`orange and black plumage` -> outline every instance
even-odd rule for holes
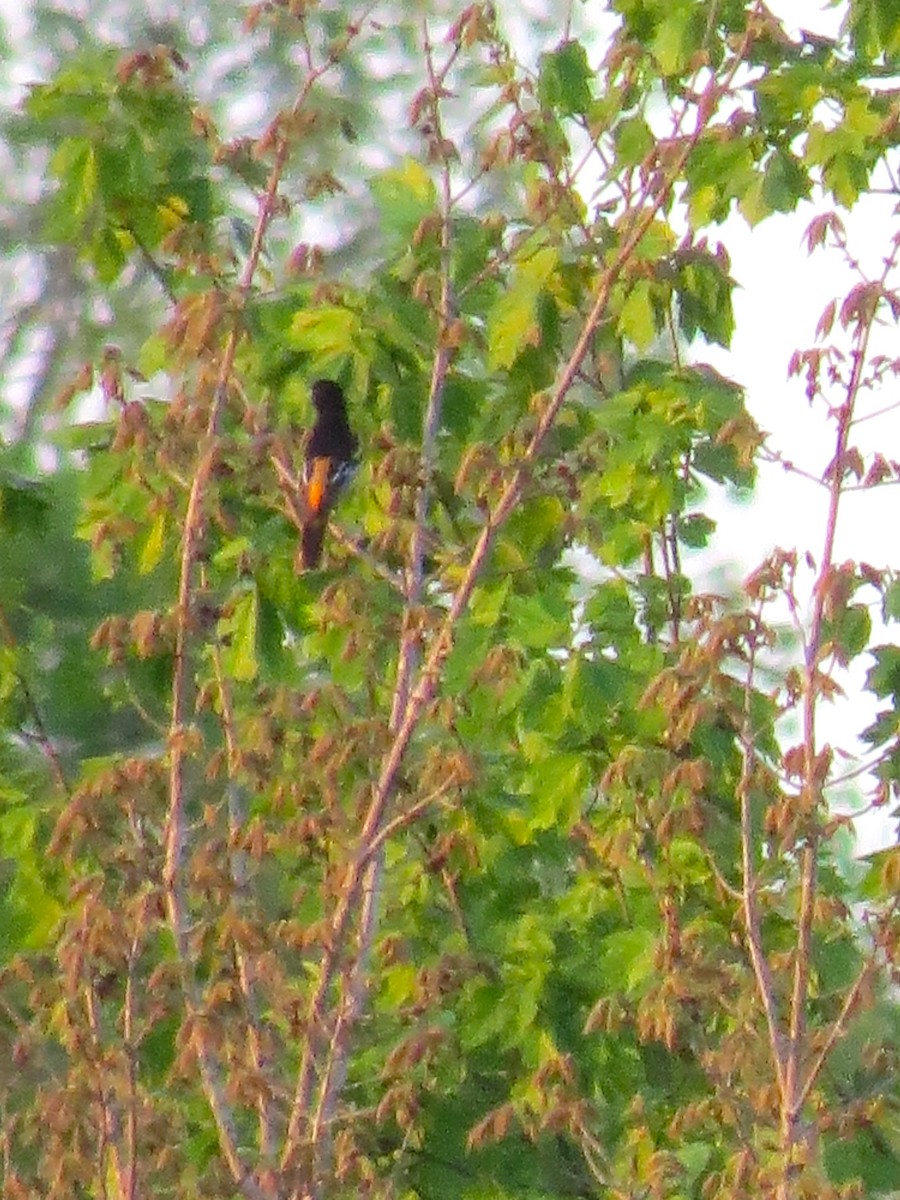
[[[320,564],[325,531],[330,513],[338,497],[355,473],[358,442],[350,427],[343,392],[338,384],[329,380],[316,380],[312,387],[312,399],[316,417],[306,448],[302,484],[307,516],[301,534],[300,560],[303,569],[315,569]]]

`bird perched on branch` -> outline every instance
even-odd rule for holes
[[[343,391],[337,383],[329,380],[316,380],[312,386],[312,399],[317,416],[306,447],[301,489],[305,503],[305,513],[301,536],[300,561],[303,569],[315,569],[320,563],[325,531],[330,513],[338,497],[355,474],[358,442],[349,425]]]

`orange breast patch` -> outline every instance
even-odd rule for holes
[[[328,487],[330,471],[330,460],[326,457],[320,457],[314,459],[310,465],[307,493],[307,502],[312,512],[318,512],[322,505]]]

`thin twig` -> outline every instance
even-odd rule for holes
[[[747,944],[760,998],[766,1019],[770,1050],[783,1103],[785,1095],[785,1054],[776,1000],[774,981],[763,949],[758,901],[758,881],[753,856],[754,837],[752,815],[751,789],[755,755],[755,741],[753,731],[751,706],[756,658],[756,639],[751,642],[745,683],[741,738],[742,763],[738,791],[740,814],[742,876],[741,900]]]
[[[773,465],[781,466],[785,472],[802,478],[824,489],[828,486],[825,480],[812,472],[798,466],[792,461],[784,457],[780,452],[764,445],[759,452],[762,460]]]
[[[16,667],[14,673],[35,729],[34,740],[43,752],[49,764],[55,782],[60,791],[67,799],[71,800],[72,794],[60,759],[43,718],[40,707],[27,679],[22,670]],[[16,654],[19,649],[14,633],[3,609],[0,607],[0,633],[9,649]]]
[[[178,298],[172,286],[167,272],[156,259],[133,226],[129,225],[125,227],[128,234],[134,241],[147,268],[155,279],[171,306],[177,304]]]
[[[401,594],[404,592],[404,585],[398,573],[394,572],[344,529],[332,521],[328,526],[329,537],[346,551],[360,560],[376,575],[390,585],[392,589]]]
[[[399,832],[415,823],[421,816],[435,805],[455,787],[455,783],[452,780],[442,785],[383,825],[365,850],[368,857],[372,857],[383,845]]]
[[[834,1020],[823,1044],[807,1071],[807,1076],[797,1101],[798,1111],[802,1110],[833,1048],[846,1030],[851,1016],[864,987],[874,971],[875,962],[874,955],[865,962],[844,1001],[839,1014]]]
[[[743,902],[744,893],[741,889],[734,886],[727,880],[716,862],[711,850],[705,847],[705,854],[711,870],[717,883],[724,893],[726,895],[733,900],[739,902]]]
[[[900,401],[896,401],[881,408],[854,418],[851,423],[852,427],[855,427],[866,422],[879,418],[894,411],[900,407]]]

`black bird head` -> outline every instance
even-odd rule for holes
[[[317,413],[324,416],[333,413],[343,413],[345,409],[345,401],[342,389],[338,384],[330,380],[319,379],[312,384],[312,401]]]

